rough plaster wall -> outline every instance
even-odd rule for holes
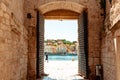
[[[108,25],[109,30],[110,29],[120,20],[120,13],[119,15],[120,11],[120,1],[118,0],[112,0],[112,2],[111,4],[109,0],[106,0],[106,19],[105,24]]]
[[[0,0],[0,73],[1,71],[0,75],[0,79],[3,80],[26,80],[27,78],[27,55],[28,49],[27,51],[28,46],[27,41],[27,30],[24,28],[23,23],[24,19],[23,21],[23,4],[24,0]]]
[[[115,25],[119,20],[120,22],[120,1],[118,0],[119,1],[116,0],[114,4],[112,4],[112,6],[110,10],[110,19],[111,27]]]

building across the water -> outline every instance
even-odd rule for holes
[[[68,53],[73,54],[77,54],[77,49],[78,51],[77,47],[78,49],[77,44],[78,44],[77,41],[72,42],[68,41],[70,43],[65,43],[66,40],[64,39],[59,39],[57,40],[48,40],[44,42],[44,52],[53,53],[59,53],[63,54]]]

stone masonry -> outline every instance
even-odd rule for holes
[[[100,64],[100,37],[101,39],[100,35],[101,27],[103,24],[103,16],[101,16],[101,13],[103,13],[103,9],[99,8],[101,7],[99,3],[101,2],[99,1],[90,1],[74,0],[75,1],[71,0],[67,0],[68,2],[71,1],[69,2],[74,2],[87,7],[88,15],[88,33],[89,31],[88,35],[89,35],[88,39],[89,47],[89,51],[88,49],[89,53],[88,52],[89,56],[89,60],[88,58],[89,61],[88,64],[89,62],[89,67],[90,71],[88,72],[90,72],[90,76],[95,76],[95,66],[98,64]],[[57,0],[53,1],[54,0],[48,1],[38,0],[42,2],[41,4],[39,1],[38,5],[39,6],[46,5],[47,3],[49,4],[51,2],[51,3],[56,1]],[[50,9],[52,10],[50,6],[49,7],[48,9],[46,6],[45,10]],[[58,6],[59,5],[54,5],[54,7],[52,6],[53,8]],[[94,4],[94,6],[90,6],[93,4]],[[96,44],[98,45],[95,45]]]
[[[120,0],[0,0],[0,71],[1,71],[0,75],[0,79],[3,80],[36,80],[37,74],[37,45],[38,43],[40,47],[39,52],[39,64],[39,71],[40,73],[44,73],[44,64],[43,60],[44,58],[43,56],[44,48],[43,44],[44,40],[44,22],[39,22],[39,23],[41,27],[42,24],[43,28],[41,28],[39,38],[40,36],[40,41],[41,42],[37,43],[37,30],[36,26],[37,20],[37,11],[39,11],[41,15],[45,19],[78,19],[80,14],[82,14],[84,10],[87,12],[88,16],[88,56],[87,54],[88,58],[87,57],[88,62],[88,66],[84,66],[89,68],[88,72],[89,80],[95,80],[95,68],[98,64],[102,66],[102,72],[103,80],[120,80],[120,66],[119,62],[120,60],[119,56],[120,48]],[[79,35],[78,35],[80,40],[81,39]]]
[[[118,0],[113,0],[110,4],[109,0],[107,1],[106,10],[106,18],[104,28],[102,31],[102,43],[101,50],[102,48],[101,53],[102,53],[101,55],[102,59],[101,57],[103,68],[103,76],[104,80],[120,80],[120,76],[119,78],[120,73],[118,72],[120,72],[119,67],[119,59],[120,61],[119,55],[119,51],[120,49],[119,44],[120,40],[119,39],[120,33],[119,33],[120,31],[119,27],[120,29],[120,1]]]
[[[47,1],[39,0],[35,1],[37,2],[33,1],[26,0],[22,3],[21,4],[23,5],[19,5],[21,3],[14,2],[15,5],[16,3],[20,6],[22,7],[19,8],[21,8],[24,10],[24,14],[24,18],[20,18],[20,16],[19,14],[18,20],[19,20],[18,23],[21,22],[23,23],[25,30],[29,31],[28,32],[28,48],[26,49],[28,52],[28,63],[25,65],[27,65],[28,79],[35,79],[36,77],[36,11],[34,11],[38,8],[36,7],[39,7],[44,4],[47,4],[49,2],[53,2],[53,0],[51,1]],[[99,49],[100,45],[99,47],[100,42],[99,37],[100,37],[99,35],[100,33],[99,28],[101,27],[97,27],[96,29],[96,25],[93,23],[98,23],[102,22],[101,18],[99,14],[96,14],[97,11],[97,13],[101,11],[99,7],[99,2],[100,1],[95,1],[93,2],[89,1],[89,2],[86,0],[87,1],[77,0],[71,0],[70,2],[78,3],[79,4],[87,7],[88,9],[88,18],[89,22],[88,24],[89,30],[88,28],[89,32],[89,47],[91,47],[89,50],[89,56],[90,54],[89,60],[90,58],[89,62],[91,67],[90,68],[92,72],[93,70],[93,74],[91,71],[90,75],[92,73],[94,76],[95,72],[95,68],[94,68],[96,64],[99,64],[99,56],[100,51]],[[27,18],[27,16],[30,12],[31,18]],[[94,6],[88,6],[94,3],[96,4],[95,7]],[[94,44],[92,43],[97,44],[99,45],[95,47],[91,45],[93,45]],[[19,12],[15,13],[16,16],[18,16],[18,14],[17,13],[19,13],[23,12],[23,11]],[[93,40],[96,33],[96,36],[95,41]],[[18,8],[20,7],[11,7],[14,8]],[[6,5],[8,4],[5,0],[4,2],[7,3]],[[97,22],[94,22],[94,20],[95,18],[96,19],[95,21]],[[14,11],[18,9],[13,9]],[[17,48],[15,45],[16,49],[18,49],[20,48]],[[57,4],[55,7],[58,6]],[[94,11],[95,13],[91,12]],[[68,2],[70,1],[68,0],[67,0]],[[22,22],[23,20],[25,22]],[[95,29],[93,28],[94,26],[95,28]],[[98,4],[98,7],[96,7],[97,6]],[[23,7],[24,7],[24,9],[22,8]],[[18,30],[13,30],[16,31]],[[94,56],[97,55],[98,55],[98,56]],[[17,39],[16,37],[15,39]],[[19,43],[18,41],[17,43]],[[22,51],[21,49],[20,51]]]
[[[28,54],[28,33],[23,23],[24,18],[23,13],[23,0],[11,0],[13,1],[5,0],[2,1],[0,0],[0,73],[0,79],[3,80],[27,80],[27,70]]]
[[[36,39],[37,39],[36,36],[36,22],[37,18],[36,20],[37,12],[35,10],[35,4],[36,4],[35,0],[34,1],[32,0],[24,0],[24,24],[28,32],[28,61],[27,68],[28,76],[27,74],[28,80],[32,79],[30,80],[35,80],[36,78],[37,73],[36,69],[36,65],[37,61],[36,63],[37,55],[36,57],[37,53],[36,55],[37,52],[36,45],[37,47],[36,42],[37,44]]]

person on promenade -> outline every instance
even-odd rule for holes
[[[45,53],[45,57],[46,55],[45,59],[48,63],[48,55],[49,54]]]

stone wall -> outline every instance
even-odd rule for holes
[[[101,55],[100,57],[101,53],[100,49],[101,45],[101,36],[100,38],[101,32],[101,28],[103,24],[103,18],[105,17],[100,15],[103,13],[103,9],[101,9],[100,2],[100,0],[89,0],[87,4],[89,5],[87,5],[88,9],[88,46],[89,50],[88,55],[89,71],[89,78],[93,78],[90,80],[94,80],[95,78],[95,69],[96,65],[102,64],[101,63],[100,59]]]
[[[36,4],[35,0],[25,0],[24,3],[24,17],[25,19],[24,24],[26,28],[28,31],[28,70],[27,68],[28,72],[28,80],[35,80],[36,78],[36,54],[37,56],[36,51],[37,51],[36,48],[37,47],[36,44],[36,38],[37,40],[36,33],[36,14],[37,16],[35,9],[35,4]]]
[[[110,28],[112,28],[120,19],[120,1],[118,0],[119,1],[116,0],[112,5],[111,9],[110,10],[110,24],[111,24]]]
[[[86,1],[88,0],[82,1],[84,0],[67,0],[67,1],[79,3],[79,4],[84,6],[87,7],[88,17],[88,40],[89,50],[88,57],[89,69],[90,77],[94,79],[91,80],[95,79],[95,67],[96,65],[101,63],[100,59],[101,57],[101,30],[103,26],[103,22],[104,16],[100,15],[103,14],[103,9],[101,9],[100,2],[100,0],[95,1],[95,0],[94,1],[92,0]],[[38,0],[37,8],[38,7],[39,7],[44,4],[51,2],[57,1],[59,0],[44,0],[46,1],[42,0]],[[56,6],[57,8],[57,5]]]
[[[3,80],[27,80],[27,62],[28,44],[27,31],[23,24],[24,20],[23,11],[23,4],[24,0],[0,0],[0,71],[1,71],[0,75],[0,79]]]
[[[120,47],[116,46],[119,44],[120,40],[117,40],[117,39],[120,35],[119,31],[120,33],[120,22],[119,22],[113,27],[117,27],[117,29],[113,30],[111,30],[107,31],[106,35],[103,37],[102,42],[102,48],[101,46],[102,49],[101,54],[102,52],[101,58],[102,56],[101,61],[102,59],[103,71],[103,76],[104,80],[118,80],[120,79],[119,76],[120,72],[119,74],[119,61],[120,57],[119,59],[119,54],[118,50],[120,50]],[[118,79],[117,78],[118,76]]]
[[[110,29],[114,27],[112,26],[116,26],[115,25],[119,20],[119,0],[113,0],[111,4],[110,1],[111,0],[106,0],[106,13],[105,26],[106,26],[105,28],[103,24],[104,18],[104,10],[101,8],[100,3],[101,0],[97,1],[89,0],[90,1],[73,0],[68,0],[66,1],[70,1],[78,3],[83,5],[87,7],[88,15],[88,30],[89,50],[89,54],[88,58],[89,62],[89,69],[90,77],[94,78],[92,80],[96,78],[92,76],[95,76],[95,67],[97,64],[101,64],[101,60],[102,61],[103,69],[104,79],[107,80],[116,80],[116,65],[115,51],[114,46],[114,33],[109,30]],[[39,0],[36,2],[38,3],[36,7],[36,8],[40,6],[41,5],[51,2],[53,2],[53,0]],[[103,33],[104,34],[101,39],[101,33]],[[113,31],[116,32],[116,30]],[[101,41],[102,38],[102,43]],[[102,51],[101,49],[102,47]],[[114,73],[112,73],[113,71]],[[57,0],[54,0],[55,1]]]
[[[119,55],[117,51],[115,50],[118,49],[119,51],[119,47],[116,46],[119,44],[119,40],[116,40],[119,35],[120,37],[120,28],[119,30],[120,26],[120,21],[119,23],[120,17],[119,18],[120,14],[120,7],[119,5],[120,1],[116,0],[113,0],[111,4],[109,1],[110,0],[107,0],[106,11],[107,16],[106,14],[105,26],[103,28],[105,29],[101,32],[103,32],[102,39],[101,53],[102,53],[101,57],[103,68],[103,76],[104,80],[119,80],[120,78],[117,76],[120,74],[119,71],[119,57],[118,57]]]
[[[27,71],[28,73],[28,79],[35,80],[36,78],[36,13],[35,9],[41,5],[45,4],[46,3],[54,1],[59,1],[57,0],[36,0],[36,2],[32,0],[0,0],[0,71],[3,73],[0,73],[0,79],[5,80],[26,80],[27,78]],[[106,10],[106,14],[107,14],[105,22],[105,26],[104,28],[103,22],[104,16],[100,15],[103,14],[103,10],[100,5],[100,0],[64,0],[78,3],[87,7],[88,17],[88,37],[89,53],[88,57],[90,78],[94,78],[92,80],[96,79],[95,78],[95,67],[96,65],[101,63],[102,61],[104,76],[104,80],[116,80],[119,74],[120,73],[116,70],[119,70],[119,65],[117,65],[119,61],[119,58],[116,58],[116,54],[115,49],[115,44],[114,39],[115,37],[120,35],[119,33],[119,29],[120,11],[119,5],[120,1],[119,0],[115,0],[110,3],[109,0],[105,0],[107,1]],[[102,44],[101,41],[101,33],[103,33],[102,40]]]
[[[37,0],[37,7],[38,7],[47,3],[58,1],[68,1],[78,3],[84,5],[86,5],[88,0]]]
[[[112,33],[110,31],[109,35],[108,33],[106,37],[102,39],[102,52],[101,50],[102,54],[101,56],[102,56],[103,73],[103,76],[104,80],[117,80],[116,77],[116,65],[115,52],[114,41],[114,37]]]

